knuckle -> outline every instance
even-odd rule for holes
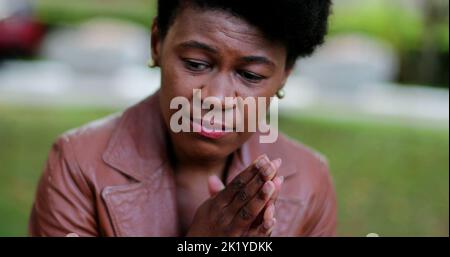
[[[245,206],[239,211],[239,215],[242,220],[247,221],[252,220],[255,216],[247,206]]]
[[[231,184],[231,188],[236,191],[241,189],[244,186],[244,182],[239,178],[235,179]]]
[[[256,184],[259,186],[262,186],[265,182],[265,181],[262,176],[257,176],[256,180]]]
[[[237,195],[238,199],[245,202],[246,201],[249,199],[249,196],[245,189],[241,189],[238,193]]]
[[[265,193],[261,190],[258,192],[258,197],[256,197],[256,200],[261,201],[266,201],[267,197],[267,194]]]

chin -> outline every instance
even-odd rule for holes
[[[195,133],[184,133],[180,134],[175,134],[173,138],[174,140],[174,147],[178,147],[182,149],[187,155],[194,159],[206,159],[208,160],[221,159],[225,158],[236,150],[240,145],[236,143],[236,134],[231,134],[221,139],[216,140],[205,138]]]

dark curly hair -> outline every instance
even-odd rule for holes
[[[177,13],[186,5],[193,6],[197,8],[219,10],[223,10],[243,19],[260,29],[269,40],[282,43],[287,48],[287,65],[293,65],[298,57],[304,57],[310,55],[318,45],[322,44],[327,31],[328,23],[328,19],[330,12],[331,0],[158,0],[158,15],[157,20],[161,38],[164,38],[176,17]]]

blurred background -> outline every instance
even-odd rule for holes
[[[339,210],[338,236],[365,236],[371,232],[384,236],[449,236],[449,84],[448,80],[449,26],[449,2],[445,0],[334,0],[335,4],[327,42],[311,57],[300,61],[286,88],[287,98],[282,101],[281,127],[284,132],[325,154],[329,160],[337,191]],[[27,222],[37,183],[53,140],[62,132],[130,106],[154,92],[159,87],[159,71],[146,68],[149,55],[149,28],[155,13],[155,0],[82,0],[72,1],[50,0],[0,0],[0,236],[26,236]]]

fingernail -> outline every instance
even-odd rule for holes
[[[282,159],[279,158],[279,159],[274,160],[273,162],[277,170],[278,169],[280,168],[282,163]]]
[[[274,179],[274,183],[275,183],[279,186],[281,186],[284,182],[285,179],[284,176],[280,176]]]
[[[272,195],[275,189],[274,184],[273,186],[273,182],[269,181],[270,182],[266,182],[262,189],[264,194],[268,196]]]
[[[262,175],[266,177],[268,177],[276,170],[274,170],[272,165],[268,165],[265,169],[261,171]]]
[[[256,168],[259,169],[260,169],[269,162],[269,160],[267,156],[268,155],[264,155],[260,157],[255,164]]]

